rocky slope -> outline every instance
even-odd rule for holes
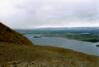
[[[7,27],[1,23],[0,24],[0,67],[99,67],[99,57],[95,56],[87,55],[82,53],[76,52],[72,50],[60,48],[55,47],[43,46],[37,46],[32,44],[27,38],[16,32]]]
[[[8,42],[13,43],[27,45],[33,45],[32,42],[30,42],[27,38],[13,30],[6,26],[0,22],[0,41],[4,42]]]
[[[17,45],[12,43],[13,44],[9,43],[5,43],[1,42],[0,45],[0,66],[3,67],[99,67],[99,58],[95,56],[87,55],[77,52],[67,49],[52,47],[44,46],[46,47],[42,46],[36,46],[30,47]]]

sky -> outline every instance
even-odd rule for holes
[[[0,0],[0,21],[5,24],[11,27],[11,28],[20,29],[30,29],[35,28],[52,27],[99,27],[99,4],[98,6],[99,0]]]

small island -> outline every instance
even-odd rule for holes
[[[41,46],[33,44],[32,42],[27,39],[29,38],[27,38],[21,34],[15,31],[1,23],[0,24],[0,67],[99,67],[99,57],[97,56],[90,55],[86,55],[86,54],[71,50],[72,49],[67,49],[55,47],[47,46]]]

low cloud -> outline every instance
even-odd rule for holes
[[[46,27],[48,26],[52,27],[57,26],[61,27],[64,26],[71,27],[75,25],[76,26],[97,26],[97,25],[99,26],[98,20],[99,16],[99,12],[97,11],[99,11],[98,7],[99,7],[97,2],[94,1],[96,0],[4,0],[0,2],[0,20],[4,22],[7,25],[11,26],[13,28],[29,28]]]

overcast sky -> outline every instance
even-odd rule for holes
[[[94,27],[99,26],[99,4],[98,6],[99,0],[0,0],[0,21],[1,21],[5,24],[13,28],[20,28],[24,29],[22,28],[31,28],[48,27],[78,27],[82,26],[86,27],[89,26]]]

